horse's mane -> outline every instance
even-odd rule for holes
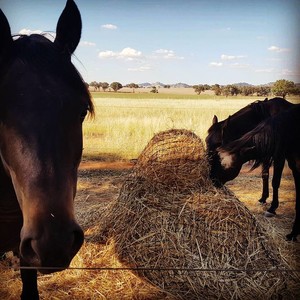
[[[273,161],[274,157],[273,155],[279,142],[280,136],[281,135],[277,135],[277,126],[273,126],[273,120],[270,116],[270,118],[266,120],[261,122],[258,126],[251,131],[247,133],[240,138],[224,146],[222,146],[222,150],[224,150],[231,154],[238,153],[244,148],[250,147],[255,147],[256,158],[255,156],[254,161],[251,170],[252,170],[258,167],[264,163],[265,164],[271,165]]]
[[[227,135],[232,136],[236,135],[233,133],[238,130],[236,122],[239,122],[244,118],[256,120],[257,123],[262,121],[266,119],[271,115],[268,108],[266,104],[268,103],[267,97],[264,101],[258,100],[249,104],[238,111],[231,115],[226,119],[217,123],[212,125],[210,129],[208,130],[208,134],[213,134],[213,132],[220,130],[225,131],[226,129]]]
[[[260,100],[254,102],[250,104],[249,103],[249,107],[255,111],[256,115],[260,117],[261,120],[265,120],[266,118],[270,117],[270,113],[268,109],[267,108],[267,103],[268,99],[266,97],[266,99],[262,101]]]
[[[61,54],[57,46],[42,34],[33,34],[29,36],[25,35],[21,35],[16,39],[14,40],[10,58],[6,63],[9,67],[11,60],[17,59],[24,65],[35,69],[38,73],[41,72],[46,73],[56,78],[61,78],[74,90],[88,99],[87,108],[92,115],[94,114],[94,108],[91,97],[86,85],[81,76],[71,61],[71,58]],[[4,76],[4,74],[0,74],[0,76]]]
[[[270,113],[268,108],[266,104],[267,104],[269,100],[267,98],[264,100],[257,100],[249,104],[233,114],[233,115],[230,116],[231,122],[234,118],[239,117],[241,117],[242,116],[250,111],[254,112],[257,119],[261,121],[262,121],[270,117]]]

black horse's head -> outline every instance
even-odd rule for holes
[[[219,154],[217,149],[239,138],[254,128],[263,120],[269,116],[269,103],[274,103],[266,99],[263,101],[256,101],[244,107],[223,121],[218,122],[218,118],[214,116],[212,125],[208,130],[208,134],[206,138],[207,151],[209,160],[211,167],[210,175],[215,184],[219,185],[235,178],[238,174],[240,170],[240,167],[236,167],[226,169],[226,173],[221,165]]]
[[[53,43],[41,35],[22,36],[15,40],[12,40],[9,23],[0,9],[0,161],[12,183],[23,215],[23,226],[21,232],[20,255],[27,264],[37,267],[45,267],[52,266],[60,268],[66,268],[83,243],[83,232],[75,220],[73,201],[76,193],[77,171],[82,152],[82,123],[88,111],[93,112],[93,106],[84,82],[71,62],[71,56],[79,42],[81,34],[81,19],[80,14],[73,0],[68,0],[67,4],[58,21],[55,41]]]
[[[208,130],[208,134],[205,140],[207,149],[207,154],[210,165],[211,166],[210,171],[210,177],[217,186],[218,186],[224,183],[217,175],[221,173],[222,169],[220,162],[220,159],[217,150],[223,143],[223,130],[225,123],[225,121],[221,121],[219,122],[217,117],[218,116],[214,115],[211,127]]]

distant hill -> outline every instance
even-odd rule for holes
[[[144,83],[138,84],[138,86],[143,88],[144,86],[144,88],[149,87],[153,86],[152,85],[151,83],[148,82]]]
[[[188,88],[193,87],[189,85],[184,83],[178,83],[170,85],[171,87],[178,88]]]
[[[139,86],[140,87],[145,88],[154,86],[158,87],[162,87],[161,88],[167,85],[171,86],[169,87],[180,88],[188,88],[193,87],[189,85],[184,83],[169,84],[165,84],[161,82],[156,82],[152,83],[147,82],[138,84]]]
[[[245,82],[242,82],[238,83],[234,83],[233,85],[240,87],[247,86],[252,86],[254,85]]]
[[[139,87],[145,88],[155,86],[159,88],[159,87],[161,88],[167,85],[173,88],[190,88],[194,86],[184,83],[167,84],[160,82],[148,83],[150,82],[146,82],[144,83],[139,84],[138,83]],[[236,83],[231,84],[239,87],[250,86],[255,86],[255,85],[245,82],[239,82],[237,83]],[[273,86],[275,82],[268,82],[270,83],[256,85],[257,86]],[[299,86],[300,83],[295,83],[296,86]]]

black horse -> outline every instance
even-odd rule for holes
[[[81,16],[73,0],[69,0],[58,21],[55,41],[51,42],[42,35],[20,36],[16,40],[12,39],[9,23],[0,9],[0,252],[14,251],[19,253],[23,286],[21,299],[38,299],[37,278],[37,269],[46,274],[67,268],[71,261],[82,245],[84,236],[82,230],[75,220],[73,201],[76,193],[77,171],[82,152],[82,123],[88,111],[93,114],[93,106],[86,85],[71,62],[71,56],[80,41],[81,31]]]
[[[266,99],[263,101],[258,101],[251,103],[223,121],[218,122],[218,118],[214,115],[212,126],[209,128],[206,142],[209,160],[211,165],[216,167],[211,168],[210,176],[216,185],[224,184],[226,182],[235,178],[239,173],[241,169],[232,169],[230,173],[229,170],[223,178],[216,168],[219,160],[216,149],[219,147],[239,138],[244,134],[255,128],[260,122],[266,119],[290,108],[294,105],[282,98],[278,98],[269,99],[271,100]],[[262,174],[263,186],[262,195],[258,202],[264,204],[269,196],[269,187],[268,183],[269,179],[269,166],[262,164]],[[277,186],[273,186],[276,192]]]
[[[290,109],[266,120],[259,124],[256,128],[244,135],[239,139],[218,148],[219,164],[213,166],[216,177],[226,178],[227,173],[237,172],[241,168],[242,164],[250,160],[254,160],[253,169],[262,164],[270,167],[273,162],[274,166],[273,184],[279,187],[285,160],[287,160],[289,166],[292,171],[295,183],[296,193],[296,218],[291,233],[287,235],[287,240],[296,240],[297,235],[300,234],[300,104],[296,104]],[[274,198],[270,208],[268,210],[269,213],[274,214],[279,205],[278,198],[278,188],[277,193]]]

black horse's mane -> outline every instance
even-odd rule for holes
[[[42,34],[33,34],[31,35],[19,35],[19,37],[13,41],[12,52],[11,50],[10,56],[6,63],[4,63],[3,69],[5,69],[5,64],[9,65],[15,59],[19,60],[24,66],[35,69],[38,74],[46,73],[56,78],[60,78],[70,86],[74,90],[88,99],[87,108],[92,115],[94,114],[94,108],[91,97],[86,85],[81,76],[71,61],[71,57],[66,56],[60,52],[57,46]],[[0,77],[6,75],[1,72]]]
[[[252,170],[258,167],[263,164],[271,165],[273,163],[274,157],[283,151],[284,145],[281,123],[276,117],[274,118],[271,117],[266,120],[261,122],[258,126],[251,131],[247,133],[240,138],[222,147],[222,149],[232,154],[240,152],[242,148],[252,147],[255,151],[255,155],[254,162],[250,170]]]
[[[264,120],[269,117],[270,117],[270,113],[266,105],[268,100],[266,97],[266,99],[262,101],[260,100],[254,102],[250,104],[249,105],[249,106],[256,114],[258,116],[262,119],[260,120]]]

